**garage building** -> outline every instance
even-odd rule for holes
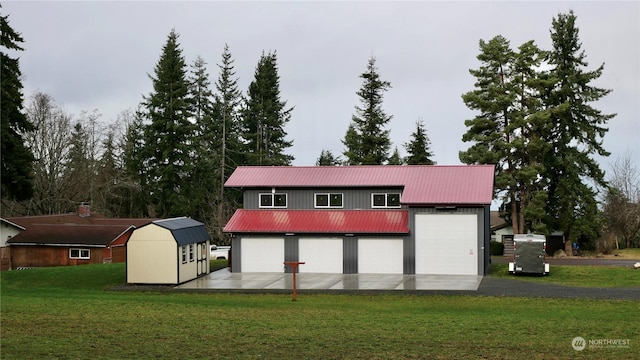
[[[238,167],[225,184],[228,188],[237,188],[243,190],[243,208],[236,211],[223,230],[232,235],[232,272],[287,272],[282,263],[286,261],[304,261],[306,265],[299,267],[299,272],[353,274],[433,274],[484,275],[489,264],[490,206],[493,195],[494,165],[449,166],[384,166],[283,167]]]

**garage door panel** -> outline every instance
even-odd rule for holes
[[[343,273],[343,240],[340,238],[307,238],[303,239],[299,239],[299,261],[306,262],[299,267],[299,272],[314,273]]]
[[[473,214],[417,214],[415,219],[416,227],[416,274],[441,274],[476,275],[478,262],[477,245],[477,215]]]
[[[403,274],[403,239],[358,239],[358,273],[378,273],[399,274]]]
[[[243,238],[241,248],[241,272],[284,272],[284,238]]]

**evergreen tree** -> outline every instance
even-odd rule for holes
[[[217,196],[218,164],[220,156],[219,151],[221,134],[218,120],[215,112],[214,97],[206,67],[206,62],[199,55],[192,65],[189,80],[189,90],[191,102],[191,110],[196,128],[192,149],[192,158],[193,166],[190,176],[191,186],[184,190],[189,192],[187,212],[204,223],[208,229],[212,229],[212,221],[215,205],[219,200]]]
[[[0,108],[0,115],[1,127],[0,131],[1,183],[2,197],[15,200],[25,200],[33,196],[33,163],[35,159],[31,149],[25,145],[25,133],[34,130],[33,126],[22,111],[23,107],[23,99],[21,75],[19,64],[19,59],[10,57],[7,51],[22,51],[23,49],[19,44],[24,41],[20,34],[14,31],[9,24],[7,16],[0,16]]]
[[[361,164],[364,158],[364,154],[362,148],[362,138],[356,129],[355,124],[352,122],[349,126],[342,142],[346,147],[346,149],[343,154],[344,154],[346,158],[345,165],[356,165]]]
[[[145,115],[141,107],[134,112],[125,112],[121,113],[121,117],[125,123],[125,133],[120,142],[119,147],[122,154],[122,165],[123,177],[122,181],[117,188],[111,190],[112,194],[117,192],[122,200],[122,204],[119,208],[120,213],[120,217],[149,217],[150,210],[146,205],[150,203],[150,186],[148,181],[149,177],[148,170],[146,166],[145,143],[145,126],[143,122]]]
[[[67,189],[73,189],[73,196],[70,200],[77,202],[81,202],[90,201],[90,194],[89,183],[92,179],[92,174],[89,172],[92,166],[88,152],[88,145],[89,141],[87,131],[80,122],[76,122],[72,129],[70,137],[69,148],[66,161],[67,165],[65,169],[66,185]]]
[[[319,157],[316,162],[316,166],[336,166],[341,164],[341,161],[339,157],[335,157],[331,151],[323,149]]]
[[[391,145],[388,131],[385,127],[392,117],[385,114],[382,108],[383,93],[391,87],[390,82],[381,80],[375,62],[375,56],[369,59],[366,71],[359,76],[364,80],[360,89],[356,94],[360,97],[361,106],[356,106],[356,113],[352,117],[352,121],[345,135],[343,142],[347,149],[344,153],[349,164],[354,165],[364,164],[369,165],[382,165],[388,158]]]
[[[387,162],[387,165],[404,165],[404,161],[400,155],[397,147],[395,147],[394,151],[391,157],[390,156]]]
[[[543,102],[550,117],[550,127],[546,141],[550,144],[551,148],[544,160],[545,170],[544,176],[548,181],[548,196],[546,204],[547,224],[551,229],[563,231],[566,240],[566,250],[571,250],[571,243],[578,238],[574,231],[578,220],[586,215],[585,219],[594,218],[596,209],[595,190],[588,184],[605,185],[604,174],[592,155],[608,156],[610,154],[602,147],[602,139],[608,130],[606,124],[616,114],[604,114],[591,105],[612,91],[596,87],[590,84],[602,75],[604,64],[592,71],[586,71],[587,62],[585,54],[582,50],[575,16],[572,11],[567,14],[560,14],[553,19],[551,33],[552,49],[548,54],[547,61],[550,66],[549,77],[551,84],[547,87],[543,97]]]
[[[286,102],[280,99],[279,80],[276,52],[267,54],[263,53],[256,68],[255,78],[251,83],[248,90],[243,113],[243,122],[242,137],[245,141],[244,150],[245,158],[244,162],[248,165],[290,165],[294,157],[283,152],[292,145],[292,141],[285,140],[286,134],[284,127],[290,120],[292,108],[286,109]]]
[[[411,135],[411,141],[404,145],[409,155],[405,159],[406,164],[411,165],[433,165],[434,163],[432,160],[433,154],[430,149],[431,143],[426,131],[425,126],[422,120],[418,120],[416,123],[416,130]]]
[[[222,55],[222,62],[218,65],[220,72],[216,85],[217,92],[215,102],[219,121],[221,125],[221,141],[220,148],[222,156],[220,166],[224,170],[221,174],[221,183],[223,184],[230,175],[241,162],[241,148],[240,135],[241,131],[240,116],[240,107],[242,103],[242,95],[238,88],[235,76],[234,63],[228,46],[226,43]],[[222,196],[223,186],[220,190]]]
[[[473,143],[468,150],[460,152],[461,161],[468,164],[496,164],[495,191],[502,196],[502,209],[506,208],[515,233],[525,233],[534,226],[539,228],[542,215],[540,197],[544,196],[539,174],[541,170],[540,158],[544,142],[540,140],[545,118],[539,114],[539,101],[535,101],[541,76],[534,69],[538,67],[542,59],[540,50],[531,42],[524,43],[516,53],[510,48],[509,41],[501,36],[496,36],[488,42],[480,41],[480,53],[477,58],[481,63],[481,68],[469,71],[476,79],[476,89],[461,96],[467,107],[480,112],[475,118],[464,122],[468,129],[463,136],[463,141]]]
[[[189,97],[189,86],[186,75],[187,67],[178,42],[178,35],[173,29],[169,35],[159,60],[154,70],[155,76],[150,76],[153,84],[153,91],[144,100],[143,104],[145,117],[149,123],[145,128],[143,153],[145,158],[144,165],[148,171],[146,181],[149,186],[149,193],[155,207],[155,213],[151,216],[166,217],[188,215],[190,190],[193,167],[192,158],[192,149],[196,126],[191,122],[192,114],[192,103]]]

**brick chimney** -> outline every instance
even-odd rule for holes
[[[82,202],[79,206],[79,208],[78,213],[80,217],[88,217],[91,215],[90,210],[90,204]]]

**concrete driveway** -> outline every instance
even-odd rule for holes
[[[296,274],[297,282],[297,288],[301,290],[431,290],[476,291],[482,280],[482,276],[456,275],[412,275],[390,274],[335,274],[300,273]],[[245,290],[289,290],[293,288],[292,273],[231,273],[228,267],[176,287],[176,289]]]

